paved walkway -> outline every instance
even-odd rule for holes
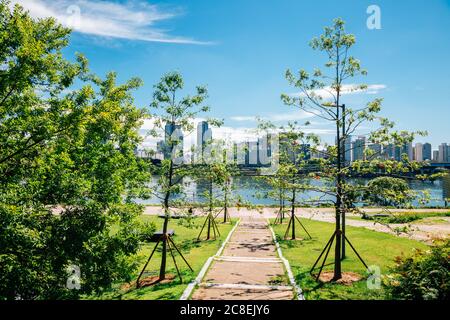
[[[278,256],[269,227],[266,220],[260,217],[253,217],[249,216],[243,218],[228,242],[221,256],[216,257],[210,268],[199,287],[192,295],[192,300],[265,300],[269,299],[278,300],[290,300],[294,298],[294,290],[285,274],[283,262]]]

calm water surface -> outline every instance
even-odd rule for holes
[[[246,201],[259,205],[276,205],[278,201],[263,196],[272,188],[261,179],[253,176],[241,176],[233,179],[234,193],[239,195]],[[432,200],[426,205],[431,206],[444,206],[444,198],[450,198],[450,178],[448,175],[446,178],[432,182],[412,181],[409,182],[411,189],[418,191],[429,191]],[[207,184],[203,182],[197,182],[187,178],[183,181],[186,184],[185,193],[186,200],[197,202],[205,202],[204,193],[207,189]],[[323,194],[309,191],[300,195],[300,198],[304,200],[315,198]],[[148,200],[141,200],[138,202],[145,204],[156,204],[160,203],[159,199],[155,197]],[[323,182],[315,180],[311,180],[312,185],[320,186]],[[151,184],[156,185],[157,179],[155,177]],[[361,179],[356,182],[366,182],[367,180]],[[419,206],[416,200],[414,205]],[[328,199],[333,199],[329,197]]]

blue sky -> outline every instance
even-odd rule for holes
[[[369,72],[364,82],[375,87],[370,92],[344,96],[344,103],[356,107],[375,97],[384,97],[383,114],[396,122],[400,129],[429,130],[429,136],[418,141],[430,141],[435,149],[440,142],[450,142],[450,33],[450,0],[410,1],[319,0],[315,1],[283,0],[145,1],[55,0],[15,0],[26,5],[35,16],[54,15],[64,23],[75,23],[70,18],[79,13],[80,18],[71,39],[71,45],[64,53],[71,59],[75,52],[82,52],[89,58],[92,71],[102,75],[111,70],[117,71],[121,82],[136,75],[144,80],[144,86],[135,93],[137,106],[147,106],[151,100],[153,86],[164,73],[175,69],[184,75],[188,91],[198,84],[207,84],[210,94],[211,116],[225,118],[227,126],[235,128],[251,128],[255,123],[247,119],[258,115],[275,120],[302,118],[300,114],[284,106],[280,100],[280,93],[295,93],[283,77],[287,68],[312,70],[323,65],[324,57],[307,46],[310,39],[321,34],[323,27],[331,24],[334,17],[342,17],[347,23],[347,30],[357,36],[357,43],[352,52]],[[377,4],[381,10],[381,30],[369,30],[366,25],[368,5]],[[315,121],[312,129],[324,134],[325,139],[331,141],[332,135],[327,133],[329,128]]]

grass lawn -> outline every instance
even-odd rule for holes
[[[371,217],[371,219],[364,219],[360,216],[348,216],[348,219],[371,221],[376,220],[385,223],[402,223],[417,222],[422,219],[432,217],[450,217],[450,211],[448,212],[393,212],[392,216],[386,217]]]
[[[292,241],[282,239],[287,226],[286,224],[273,226],[281,247],[284,256],[290,263],[297,282],[303,290],[306,299],[314,300],[319,299],[356,299],[360,300],[373,299],[385,299],[384,289],[369,290],[365,279],[349,285],[336,284],[332,283],[322,284],[317,283],[309,274],[310,269],[322,251],[334,231],[334,224],[306,219],[300,219],[313,238],[312,240]],[[393,265],[395,256],[410,255],[414,248],[427,249],[426,245],[420,242],[362,228],[347,226],[347,236],[363,258],[368,266],[376,265],[380,267],[382,276],[387,274],[389,266]],[[347,244],[347,257],[342,263],[342,271],[355,272],[367,278],[365,268]],[[327,259],[327,264],[332,263],[334,256],[334,243]],[[325,271],[333,271],[333,265],[324,266]],[[298,235],[305,237],[305,232],[298,227]]]
[[[175,255],[177,259],[177,263],[182,272],[183,282],[182,284],[177,276],[171,283],[155,285],[151,287],[144,287],[136,290],[135,282],[131,284],[128,289],[124,289],[124,283],[116,283],[111,290],[99,296],[93,296],[83,297],[86,299],[98,299],[107,300],[111,299],[154,300],[175,300],[179,298],[187,286],[197,275],[208,258],[216,253],[232,228],[236,220],[233,220],[233,225],[217,223],[221,234],[216,241],[208,241],[196,242],[197,237],[205,218],[193,218],[194,229],[179,224],[179,220],[174,219],[170,221],[169,228],[175,231],[174,241],[195,272],[191,272],[178,254]],[[144,243],[137,257],[140,266],[133,277],[135,281],[156,243]],[[143,278],[150,276],[159,274],[159,268],[161,260],[161,244],[147,267],[147,272],[143,274]],[[158,231],[162,228],[163,219],[153,216],[141,216],[142,220],[148,222],[155,222]],[[167,274],[171,274],[176,275],[176,270],[171,257],[168,252],[167,261]]]

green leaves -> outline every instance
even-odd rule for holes
[[[369,205],[382,206],[382,207],[391,206],[400,207],[408,204],[414,199],[414,195],[405,181],[401,179],[392,177],[378,177],[368,182],[365,189],[363,193],[363,200],[367,201]]]
[[[129,259],[138,250],[139,234],[135,218],[143,209],[133,204],[131,199],[149,194],[146,183],[149,179],[147,163],[135,157],[134,152],[141,140],[138,132],[146,112],[135,107],[131,92],[143,83],[137,78],[118,86],[115,73],[109,73],[104,79],[88,73],[86,58],[78,54],[75,64],[63,59],[62,50],[67,44],[70,32],[51,19],[34,20],[17,5],[12,13],[6,1],[0,0],[0,24],[5,27],[0,30],[0,64],[6,67],[0,69],[0,278],[0,299],[51,299],[74,298],[83,293],[97,292],[109,287],[115,280],[127,278],[134,265]],[[66,269],[71,263],[81,268],[81,289],[77,291],[66,287],[67,275]],[[79,90],[69,90],[76,80],[83,84]],[[113,226],[117,232],[109,234]]]
[[[413,300],[448,300],[450,292],[450,274],[448,271],[450,267],[450,242],[448,240],[440,242],[436,242],[431,248],[431,250],[425,252],[417,250],[410,256],[406,257],[397,257],[396,264],[391,270],[391,274],[383,278],[383,283],[390,297],[394,299]]]

